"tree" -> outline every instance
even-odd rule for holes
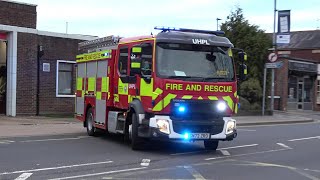
[[[239,48],[244,49],[248,56],[248,60],[246,63],[248,67],[249,71],[248,70],[250,81],[254,81],[255,86],[259,86],[254,88],[246,88],[246,90],[242,90],[240,89],[239,94],[250,101],[251,103],[254,102],[261,101],[261,94],[255,96],[255,100],[248,96],[254,93],[261,93],[261,90],[256,89],[261,89],[263,80],[263,74],[264,64],[266,61],[268,53],[268,48],[272,47],[272,40],[270,36],[266,34],[264,30],[259,29],[259,26],[250,24],[244,17],[242,9],[238,6],[237,9],[230,14],[225,22],[221,26],[221,30],[225,32],[225,36],[233,43],[235,47]],[[245,87],[247,87],[249,83],[245,83]],[[245,92],[248,90],[254,90],[251,92]]]

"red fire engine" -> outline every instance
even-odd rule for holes
[[[140,149],[147,140],[173,140],[192,141],[203,140],[205,149],[216,150],[220,140],[233,140],[237,135],[236,122],[231,116],[237,113],[238,107],[237,82],[245,76],[247,70],[243,62],[246,58],[245,52],[239,53],[242,64],[237,79],[236,67],[232,54],[233,44],[225,37],[221,37],[225,32],[177,28],[155,27],[162,32],[155,35],[126,38],[121,38],[114,36],[110,36],[80,43],[79,50],[81,54],[77,56],[76,118],[84,122],[88,135],[94,136],[99,128],[110,133],[121,134],[126,138],[131,140],[132,149]]]

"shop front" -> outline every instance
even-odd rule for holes
[[[317,77],[317,64],[309,62],[301,62],[292,60],[288,60],[288,93],[287,106],[287,110],[313,110],[313,106],[315,97],[314,90],[314,83]]]

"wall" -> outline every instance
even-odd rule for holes
[[[276,78],[275,85],[275,95],[280,95],[281,97],[281,104],[279,108],[275,103],[275,109],[279,109],[285,111],[286,111],[288,94],[288,60],[285,58],[281,58],[283,59],[278,59],[284,61],[284,66],[276,71],[276,75],[275,80]],[[294,50],[290,50],[289,49],[290,53],[289,55],[287,50],[286,55],[287,56],[291,57],[289,58],[299,58],[307,60],[309,62],[320,63],[320,51],[318,50],[306,49],[300,50],[302,49],[296,49]],[[316,99],[314,98],[314,102],[313,109],[316,111],[320,111],[320,105],[316,105]],[[314,97],[317,97],[316,96],[316,87],[317,83],[315,80],[314,85]],[[316,52],[318,53],[313,53]]]
[[[283,67],[275,70],[275,96],[280,96],[280,99],[275,99],[274,104],[275,105],[274,109],[279,110],[286,111],[288,92],[288,60],[286,59],[279,59],[279,61],[283,61]]]
[[[57,60],[62,60],[75,61],[76,57],[79,40],[67,39],[59,38],[44,36],[38,36],[38,43],[43,46],[44,51],[44,55],[40,61],[41,65],[40,66],[40,114],[65,113],[69,114],[74,112],[74,98],[60,97],[56,97],[56,76]],[[42,63],[50,63],[50,72],[43,72],[42,67]],[[74,89],[75,87],[75,70],[74,72]]]
[[[0,24],[15,26],[31,28],[36,28],[37,17],[36,6],[34,5],[25,4],[21,3],[14,2],[0,1]]]
[[[23,33],[18,33],[17,58],[17,105],[16,103],[17,109],[17,114],[32,114],[32,115],[36,114],[36,90],[37,64],[37,35],[33,34]]]
[[[7,54],[6,49],[7,51],[6,47],[6,43],[5,42],[0,40],[0,67],[2,66],[6,66],[6,52]]]

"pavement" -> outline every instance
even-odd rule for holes
[[[81,122],[73,118],[56,118],[40,116],[20,116],[14,117],[0,116],[0,138],[13,137],[39,136],[44,135],[55,135],[68,134],[81,133],[86,132]],[[320,120],[320,112],[307,111],[303,111],[299,112],[298,111],[286,112],[277,111],[271,116],[237,116],[233,117],[237,120],[237,125],[240,126],[266,125],[273,124],[279,124],[302,123],[307,123]]]

